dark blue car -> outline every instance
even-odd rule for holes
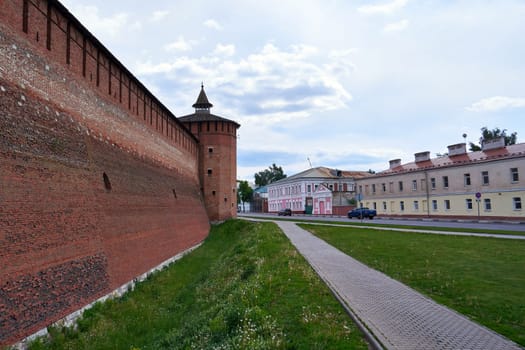
[[[376,210],[367,208],[368,207],[360,207],[362,208],[357,208],[350,211],[349,211],[347,215],[349,219],[351,219],[355,217],[359,218],[363,218],[368,217],[371,221],[377,214]]]

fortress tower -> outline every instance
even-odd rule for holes
[[[234,121],[209,113],[212,106],[207,97],[202,84],[197,100],[193,105],[195,113],[178,118],[199,141],[199,177],[205,205],[209,218],[211,222],[222,221],[236,216],[237,209],[236,170],[237,165],[236,156],[236,133],[240,125]]]

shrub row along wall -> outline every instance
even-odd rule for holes
[[[208,233],[209,223],[202,201],[198,176],[198,143],[162,105],[55,1],[0,0],[0,330],[0,346],[13,343],[58,320],[184,250],[202,241]],[[83,69],[83,53],[74,48],[79,42],[97,52],[99,67],[86,57]]]

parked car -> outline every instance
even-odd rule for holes
[[[283,209],[279,210],[278,215],[279,216],[292,216],[292,212],[291,209],[287,208],[285,209]]]
[[[349,211],[347,215],[349,219],[351,219],[355,217],[360,218],[368,217],[371,221],[377,214],[376,210],[367,208],[368,207],[362,207],[360,208],[356,208],[350,211]]]

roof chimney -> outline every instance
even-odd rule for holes
[[[416,163],[430,160],[430,152],[428,151],[423,152],[415,153],[415,161]]]
[[[493,149],[501,148],[505,147],[505,140],[504,136],[502,136],[497,138],[488,140],[482,140],[482,151],[485,151]]]
[[[393,169],[401,165],[401,159],[394,159],[389,161],[390,169]]]
[[[449,156],[454,156],[461,155],[466,153],[466,143],[460,143],[458,144],[450,145],[448,146],[448,150]]]

